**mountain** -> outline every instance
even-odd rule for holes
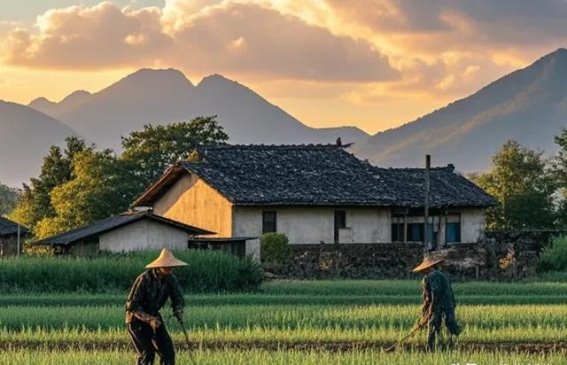
[[[74,131],[60,122],[48,116],[29,107],[14,103],[0,101],[0,181],[4,184],[16,187],[33,176],[37,176],[43,158],[47,153],[51,145],[62,145],[66,136],[77,135]]]
[[[280,108],[270,103],[247,87],[218,75],[214,75],[204,78],[196,87],[179,71],[173,69],[161,70],[142,69],[94,94],[80,94],[71,105],[70,96],[59,103],[52,103],[43,98],[34,100],[30,106],[49,114],[66,124],[90,141],[102,146],[120,150],[120,136],[125,136],[132,131],[141,129],[146,123],[161,124],[177,121],[186,121],[198,116],[217,115],[219,123],[223,126],[230,138],[229,143],[262,143],[266,144],[295,143],[333,143],[339,135],[344,142],[359,141],[369,136],[356,127],[348,127],[317,129],[306,126]]]
[[[553,138],[560,133],[562,127],[567,127],[567,49],[560,49],[541,58],[531,65],[501,78],[468,97],[450,104],[405,125],[379,133],[354,146],[354,153],[380,166],[424,166],[425,154],[431,154],[433,162],[437,165],[452,163],[461,171],[470,172],[486,170],[490,166],[491,158],[507,139],[513,139],[530,148],[544,151],[549,154],[554,153],[557,149]]]
[[[30,102],[28,106],[43,113],[51,116],[54,118],[58,118],[62,115],[72,112],[76,108],[84,103],[89,99],[92,94],[88,92],[83,90],[79,90],[74,92],[63,99],[61,102],[57,103],[49,100],[43,97],[38,98]]]

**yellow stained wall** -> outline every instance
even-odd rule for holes
[[[190,225],[212,231],[218,233],[207,237],[232,237],[232,204],[216,190],[211,187],[201,179],[192,174],[186,174],[169,189],[159,200],[154,203],[153,212],[158,215]]]

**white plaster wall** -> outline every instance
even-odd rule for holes
[[[164,247],[172,249],[187,249],[188,234],[184,231],[155,222],[144,219],[137,222],[121,227],[109,232],[105,233],[100,236],[100,249],[115,252],[124,252],[147,249],[160,249]]]
[[[350,209],[346,209],[346,224],[352,231],[352,243],[386,243],[391,242],[391,213],[390,209],[382,208],[354,208]]]
[[[234,236],[247,236],[262,237],[262,210],[277,211],[277,231],[286,234],[291,244],[310,244],[323,242],[328,243],[334,243],[334,208],[303,207],[259,208],[235,207],[233,213],[233,228]],[[389,242],[391,236],[390,209],[366,208],[340,208],[346,211],[346,221],[347,229],[341,229],[339,233],[341,243],[362,243]]]
[[[478,242],[484,238],[485,226],[485,217],[483,209],[463,209],[461,212],[461,241],[464,243],[473,243]]]

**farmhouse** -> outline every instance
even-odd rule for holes
[[[281,232],[286,234],[292,244],[348,243],[381,243],[423,241],[425,186],[424,169],[393,169],[379,168],[359,159],[337,145],[289,145],[277,146],[255,145],[225,145],[198,148],[189,161],[178,163],[168,169],[158,182],[151,186],[132,204],[136,207],[151,207],[154,214],[216,232],[215,237],[258,237],[267,232]],[[494,199],[478,187],[454,171],[453,166],[433,168],[430,173],[430,196],[429,225],[430,239],[436,247],[463,242],[477,242],[482,238],[485,225],[484,210],[495,203]]]
[[[146,212],[131,213],[131,212],[104,219],[87,226],[76,229],[38,241],[36,245],[47,245],[54,246],[59,253],[65,253],[75,255],[89,255],[98,253],[99,251],[124,252],[147,249],[159,249],[166,247],[173,249],[186,249],[190,238],[197,235],[204,235],[214,233],[209,231],[178,222]]]
[[[0,257],[15,256],[22,252],[24,239],[29,236],[29,231],[26,227],[20,226],[16,223],[0,216]]]

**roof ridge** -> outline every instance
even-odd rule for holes
[[[337,149],[341,148],[335,144],[233,144],[235,145],[227,144],[221,145],[203,145],[196,147],[199,149],[326,149],[330,149],[332,148]]]

